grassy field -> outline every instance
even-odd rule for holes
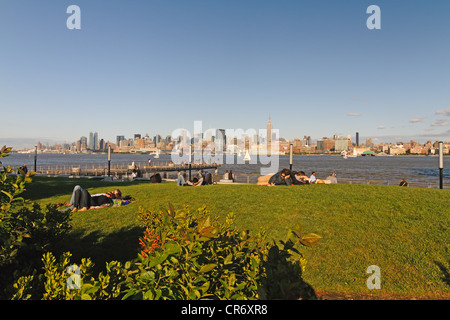
[[[93,193],[110,190],[119,187],[124,195],[132,195],[138,202],[129,205],[75,213],[72,217],[73,228],[66,241],[57,245],[61,251],[71,251],[76,259],[90,256],[99,268],[103,266],[105,261],[134,259],[138,250],[138,239],[142,231],[138,225],[137,216],[139,206],[148,209],[167,209],[169,201],[176,208],[182,208],[185,204],[194,209],[206,205],[212,215],[217,215],[222,220],[230,212],[235,212],[237,227],[255,232],[265,230],[270,238],[283,239],[290,228],[301,225],[304,231],[317,233],[324,238],[316,248],[300,248],[308,262],[304,278],[317,292],[326,294],[335,293],[355,297],[366,295],[378,297],[425,297],[450,299],[450,191],[416,188],[404,188],[389,186],[355,185],[346,184],[281,187],[264,187],[253,185],[218,185],[195,188],[189,187],[177,187],[173,181],[155,185],[144,182],[110,183],[90,179],[38,178],[28,186],[25,196],[42,204],[68,202],[74,185],[79,184]],[[377,265],[381,271],[381,290],[369,290],[366,285],[367,267]]]

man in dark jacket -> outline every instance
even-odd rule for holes
[[[268,184],[272,186],[281,185],[291,185],[293,184],[291,176],[291,171],[288,169],[283,169],[283,170],[273,175],[269,180]]]

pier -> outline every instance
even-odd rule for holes
[[[36,166],[36,173],[39,175],[54,176],[101,177],[111,176],[112,178],[125,179],[132,176],[133,172],[139,169],[141,177],[149,177],[156,173],[164,173],[166,178],[169,177],[170,173],[175,173],[192,170],[193,174],[200,170],[216,170],[222,165],[214,163],[210,164],[204,163],[180,164],[175,164],[168,161],[153,161],[150,165],[146,162],[128,163],[117,163],[111,164],[108,170],[108,164],[75,165]]]

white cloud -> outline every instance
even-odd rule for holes
[[[443,110],[438,110],[434,113],[436,114],[448,116],[450,116],[450,108],[447,108]]]
[[[425,137],[446,137],[450,136],[450,130],[448,130],[444,132],[432,133],[421,134],[420,136]]]
[[[381,129],[379,130],[384,129],[387,128],[383,125],[381,125],[377,127],[377,129]]]
[[[410,123],[416,123],[421,122],[423,121],[423,117],[416,117],[414,118],[409,120]]]
[[[450,119],[441,118],[437,120],[430,126],[446,126],[450,124]]]
[[[361,113],[348,113],[347,116],[361,116]]]

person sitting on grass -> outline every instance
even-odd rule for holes
[[[200,186],[202,185],[204,180],[200,172],[198,175],[198,176],[193,178],[191,182],[186,176],[186,173],[182,173],[184,174],[180,174],[177,179],[177,186]]]
[[[299,171],[294,173],[294,177],[292,180],[293,184],[296,185],[304,185],[309,184],[309,182],[308,178],[304,172],[303,171]]]
[[[200,186],[202,185],[204,180],[203,176],[201,172],[199,172],[197,176],[198,177],[194,177],[192,182],[193,184],[193,186]]]
[[[179,175],[177,179],[177,186],[191,186],[194,184],[186,178],[186,173],[182,173],[184,174],[179,174]]]
[[[310,175],[309,182],[310,184],[317,183],[316,173],[314,172],[312,172],[311,177]]]
[[[283,169],[283,170],[275,174],[269,179],[268,184],[269,186],[286,185],[292,185],[293,183],[291,177],[291,171],[288,169]]]
[[[110,205],[114,204],[113,199],[122,199],[121,190],[117,189],[111,192],[97,194],[93,196],[90,195],[88,191],[84,189],[78,185],[74,187],[71,199],[69,204],[73,206],[72,212],[79,211],[85,211],[93,207],[97,207],[105,205]]]

